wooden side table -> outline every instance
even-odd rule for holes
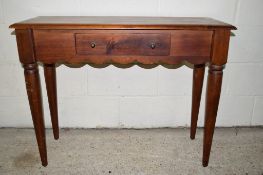
[[[220,95],[224,67],[227,61],[227,57],[230,35],[230,31],[237,29],[233,26],[210,18],[158,17],[75,17],[59,17],[45,16],[34,18],[11,25],[10,28],[15,28],[15,30],[20,61],[23,65],[27,92],[35,131],[41,159],[43,166],[48,166],[45,135],[45,129],[43,117],[42,101],[38,68],[38,62],[43,63],[48,98],[51,116],[54,138],[58,140],[59,134],[56,83],[56,72],[55,63],[88,64],[100,66],[112,64],[125,65],[139,64],[144,66],[171,65],[175,65],[185,61],[194,65],[193,74],[191,129],[190,138],[194,140],[196,131],[205,67],[205,64],[209,64],[209,69],[206,96],[206,102],[203,149],[203,166],[207,166],[209,159],[216,119]]]

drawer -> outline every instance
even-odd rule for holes
[[[75,35],[76,45],[76,49],[77,55],[132,55],[155,56],[166,56],[170,55],[170,44],[171,40],[170,33],[163,33],[159,34],[153,33],[145,33],[115,34],[111,33],[103,34],[87,34],[77,33]]]

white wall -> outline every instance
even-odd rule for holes
[[[27,100],[23,76],[23,70],[18,60],[15,38],[8,27],[12,23],[32,17],[43,15],[113,15],[168,16],[207,16],[228,22],[237,26],[238,30],[234,32],[236,36],[231,38],[229,58],[229,63],[225,70],[222,95],[217,122],[217,126],[256,125],[263,125],[263,54],[262,50],[263,42],[263,0],[257,0],[94,0],[42,0],[0,0],[0,105],[0,127],[32,127],[32,123]],[[112,66],[102,69],[97,69],[87,66],[77,69],[73,69],[62,66],[57,69],[58,80],[59,114],[60,126],[67,127],[163,127],[190,126],[192,70],[186,67],[182,67],[176,70],[171,70],[159,67],[150,70],[146,70],[135,66],[129,69],[119,69]],[[44,83],[42,80],[46,126],[50,127],[50,119]],[[199,126],[203,126],[204,104],[204,97],[202,102]],[[40,67],[40,72],[43,80],[43,71]]]

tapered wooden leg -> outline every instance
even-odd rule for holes
[[[54,138],[57,140],[59,138],[59,134],[58,117],[57,101],[57,97],[56,78],[56,71],[55,64],[45,64],[44,67],[44,71],[46,86],[47,93],[48,97],[50,112],[52,125]]]
[[[42,98],[41,91],[40,80],[39,76],[38,67],[36,63],[32,63],[34,64],[26,64],[23,66],[24,68],[25,81],[31,112],[33,122],[37,141],[41,159],[42,163],[43,166],[47,166],[48,162],[47,161],[47,152],[46,148],[45,131],[45,126],[43,116]]]
[[[209,70],[207,84],[206,100],[205,119],[204,130],[203,151],[203,160],[202,162],[204,167],[208,166],[209,159],[214,131],[217,113],[220,96],[223,74],[223,66],[210,65]]]
[[[192,104],[191,121],[191,126],[190,137],[191,139],[195,139],[195,137],[197,125],[199,110],[201,97],[203,84],[204,74],[205,69],[205,65],[203,64],[201,65],[194,65],[193,78],[192,96]]]

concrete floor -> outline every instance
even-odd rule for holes
[[[189,140],[189,129],[148,129],[144,130],[110,129],[61,129],[60,139],[58,141],[54,140],[50,129],[47,130],[47,139],[48,157],[49,165],[46,167],[42,167],[40,161],[35,139],[34,132],[32,129],[0,129],[0,174],[6,174],[10,175],[15,174],[28,174],[37,175],[52,174],[57,175],[76,174],[101,175],[105,174],[132,175],[163,175],[192,174],[211,175],[215,174],[226,175],[255,175],[263,175],[263,128],[220,128],[216,129],[209,166],[204,169],[201,164],[203,131],[199,129],[195,140]]]

